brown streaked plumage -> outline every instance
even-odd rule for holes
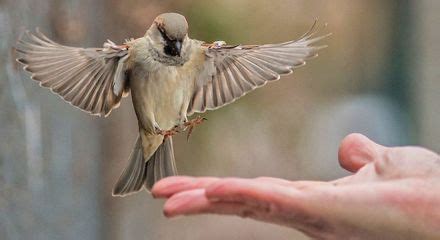
[[[25,70],[31,73],[31,78],[39,82],[41,86],[48,88],[74,106],[93,115],[106,116],[119,105],[121,98],[131,92],[134,108],[138,119],[139,135],[126,167],[114,187],[113,195],[123,196],[139,191],[144,187],[149,190],[155,182],[164,177],[177,174],[174,157],[171,135],[177,129],[193,129],[194,125],[202,122],[201,118],[189,121],[187,117],[195,113],[201,113],[227,105],[254,89],[279,79],[281,75],[290,74],[296,68],[304,65],[306,60],[317,55],[317,51],[325,47],[312,45],[330,34],[316,37],[316,22],[308,33],[298,40],[277,44],[255,45],[225,45],[223,41],[208,44],[189,38],[187,34],[188,26],[186,19],[182,15],[174,13],[166,13],[158,16],[143,37],[128,41],[120,46],[108,40],[102,48],[78,48],[64,46],[54,42],[39,32],[32,34],[28,32],[19,41],[16,48],[21,55],[17,61],[23,64]]]

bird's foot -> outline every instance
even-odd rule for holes
[[[178,126],[173,127],[172,129],[168,130],[156,129],[156,134],[161,135],[165,136],[164,137],[164,141],[169,137],[171,137],[180,132],[180,130]]]
[[[187,140],[189,140],[190,135],[191,135],[194,128],[196,126],[202,123],[207,120],[206,118],[199,116],[198,116],[195,118],[190,120],[183,123],[184,128],[188,131],[187,136]]]
[[[173,127],[172,129],[167,130],[163,130],[157,127],[156,128],[156,134],[164,136],[164,140],[165,142],[166,138],[171,137],[179,133],[184,131],[188,131],[187,136],[187,141],[191,135],[194,128],[196,126],[202,123],[208,119],[198,116],[196,118],[192,119],[181,124]]]

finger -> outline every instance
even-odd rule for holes
[[[168,177],[161,180],[154,185],[151,191],[152,195],[156,198],[167,198],[179,192],[200,188],[204,188],[214,182],[218,180],[218,178],[212,177],[199,177],[177,176]]]
[[[167,200],[164,206],[164,215],[167,217],[174,217],[180,215],[190,215],[208,213],[218,214],[237,215],[243,216],[247,214],[250,215],[250,207],[242,203],[236,202],[221,202],[211,201],[206,198],[205,191],[204,189],[197,189],[193,190],[185,191],[174,195]]]
[[[316,196],[329,202],[330,197],[325,194],[308,194],[297,190],[276,185],[258,182],[253,179],[237,179],[231,178],[216,181],[205,189],[198,189],[181,192],[170,197],[165,204],[164,209],[165,216],[172,217],[179,215],[188,215],[206,213],[236,215],[279,224],[301,229],[303,231],[312,233],[319,229],[319,231],[327,229],[327,221],[321,217],[321,212],[314,210],[320,206],[324,209],[328,209],[328,206],[318,199],[310,198]],[[318,192],[324,192],[320,189]]]
[[[375,170],[374,163],[370,163],[365,165],[356,172],[356,174],[337,179],[330,182],[332,185],[337,186],[351,184],[365,183],[374,181],[378,180],[378,176]]]
[[[286,187],[294,187],[301,190],[311,188],[318,186],[321,186],[332,185],[332,184],[328,182],[314,181],[291,181],[283,179],[276,178],[270,177],[259,177],[254,180],[256,180],[260,182],[267,183],[275,184]]]
[[[321,207],[321,209],[329,208],[329,202],[334,201],[329,194],[324,194],[332,191],[336,187],[322,186],[320,185],[312,189],[306,191],[297,189],[292,187],[286,187],[274,184],[264,183],[250,179],[223,179],[216,182],[207,187],[205,194],[208,200],[219,202],[238,202],[248,207],[241,213],[245,212],[244,216],[251,217],[251,218],[293,227],[309,233],[314,232],[318,229],[324,232],[328,225],[327,216],[322,215],[320,212],[315,210]]]
[[[221,179],[213,183],[206,188],[206,196],[209,200],[222,201],[242,202],[250,205],[261,206],[270,204],[281,205],[295,205],[296,200],[300,202],[302,198],[299,190],[291,187],[286,187],[274,184],[266,183],[252,179],[229,178],[225,179]]]
[[[208,199],[206,198],[204,189],[194,189],[196,190],[191,190],[178,193],[172,196],[165,202],[163,210],[165,216],[170,217],[186,214],[192,213],[196,213],[207,207],[210,203]]]
[[[343,184],[347,184],[354,183],[353,180],[355,175],[349,175],[351,176],[346,176],[341,178],[330,181],[329,183],[335,186],[337,186]]]
[[[282,186],[291,186],[292,182],[292,181],[287,180],[278,178],[270,177],[258,177],[254,180],[264,183],[268,183],[275,184]]]
[[[315,188],[322,187],[332,186],[334,185],[330,182],[314,181],[295,181],[291,183],[291,186],[296,188],[296,189],[300,190],[317,189]]]
[[[375,143],[363,135],[355,133],[349,135],[343,139],[339,148],[339,162],[342,167],[347,170],[351,172],[356,172],[362,167],[378,158],[386,148],[382,146]]]

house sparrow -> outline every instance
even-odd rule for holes
[[[31,78],[39,82],[40,86],[48,88],[72,105],[90,114],[100,116],[108,116],[113,109],[118,107],[122,98],[131,92],[134,109],[138,120],[139,134],[127,165],[113,189],[113,196],[123,196],[140,191],[144,186],[148,191],[158,179],[177,174],[172,143],[172,135],[181,130],[192,130],[194,126],[204,121],[199,117],[189,121],[187,116],[219,108],[230,103],[256,88],[263,86],[268,82],[278,80],[280,75],[289,74],[296,68],[305,64],[305,60],[317,55],[317,51],[326,46],[310,46],[330,34],[314,37],[316,33],[316,20],[311,30],[298,40],[278,44],[256,45],[227,45],[222,40],[209,44],[188,37],[188,24],[184,16],[176,13],[165,13],[157,16],[143,38],[127,40],[123,45],[117,45],[108,40],[102,48],[80,48],[64,46],[54,42],[38,31],[34,34],[27,32],[18,42],[16,48],[21,57],[16,60],[24,65],[24,70],[31,72]]]

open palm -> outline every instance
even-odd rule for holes
[[[401,147],[389,148],[377,144],[360,134],[351,134],[342,141],[339,151],[339,161],[342,167],[354,173],[350,176],[328,182],[312,181],[290,181],[274,178],[262,177],[253,179],[200,177],[169,177],[157,183],[151,191],[156,198],[168,198],[163,208],[166,216],[186,215],[207,213],[236,215],[295,228],[314,238],[323,239],[440,239],[440,156],[430,151],[419,147]]]

